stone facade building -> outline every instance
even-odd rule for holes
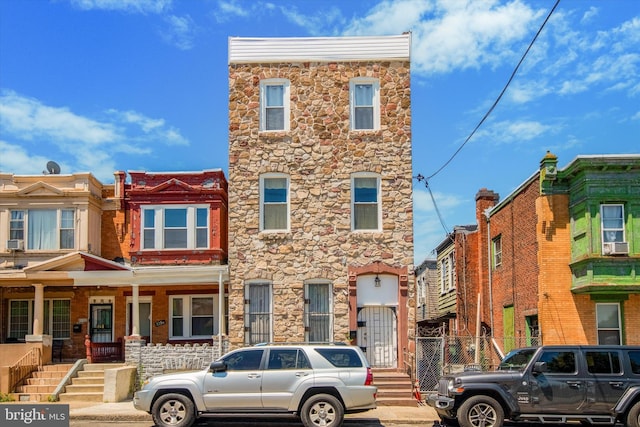
[[[363,347],[373,367],[402,367],[403,355],[409,348],[415,325],[415,297],[413,273],[413,235],[410,72],[410,34],[384,37],[298,38],[267,39],[231,38],[229,42],[229,251],[230,266],[229,309],[229,340],[233,347],[268,341],[349,341]]]

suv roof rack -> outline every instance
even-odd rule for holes
[[[289,345],[328,345],[345,346],[350,344],[343,342],[262,342],[254,345],[255,347],[261,346],[265,346],[269,345],[274,346],[280,345],[284,346]]]

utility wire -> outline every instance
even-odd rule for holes
[[[503,96],[516,74],[524,60],[529,52],[548,21],[560,2],[560,0],[556,0],[556,2],[552,8],[527,48],[511,75],[506,84],[492,105],[473,130],[461,145],[447,161],[434,173],[426,178],[427,181],[432,178],[442,171],[457,155],[468,142],[493,111]]]
[[[419,182],[424,182],[432,200],[436,213],[443,228],[447,236],[451,239],[451,233],[446,225],[437,205],[429,184],[429,180],[441,172],[459,153],[462,149],[470,140],[493,111],[502,98],[518,71],[523,62],[560,2],[560,0],[556,0],[554,5],[543,22],[533,38],[511,74],[510,77],[500,93],[489,109],[482,118],[469,135],[460,146],[446,162],[435,172],[426,178],[420,174],[414,177]]]

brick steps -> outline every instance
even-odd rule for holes
[[[121,367],[126,365],[119,363],[88,363],[83,365],[83,369],[77,372],[77,376],[71,379],[71,384],[65,387],[65,392],[59,395],[59,401],[64,402],[103,402],[104,396],[104,369]]]
[[[376,402],[378,406],[396,406],[415,407],[418,403],[413,394],[413,386],[410,378],[408,374],[396,370],[380,369],[373,369],[374,383],[378,388],[377,397]]]
[[[33,372],[31,376],[25,380],[23,385],[16,387],[15,393],[17,400],[22,401],[43,402],[48,400],[72,366],[71,364],[58,364],[56,365],[44,365],[37,370]]]

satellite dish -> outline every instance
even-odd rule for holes
[[[49,174],[60,174],[60,167],[56,162],[52,161],[48,161],[46,165],[47,170]]]

